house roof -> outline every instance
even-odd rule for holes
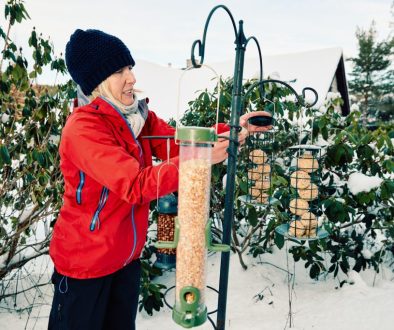
[[[345,104],[342,109],[343,114],[347,114],[349,109],[346,80],[343,62],[342,48],[330,48],[325,49],[288,54],[263,56],[263,70],[265,78],[273,75],[286,82],[293,81],[289,84],[300,94],[305,87],[311,87],[315,89],[319,96],[318,102],[315,107],[319,107],[323,102],[335,77],[337,81],[338,89],[345,101]],[[144,95],[150,98],[150,106],[158,115],[165,119],[177,118],[178,107],[180,117],[187,107],[187,102],[196,98],[196,91],[200,91],[206,88],[211,89],[216,85],[216,74],[209,68],[192,69],[187,71],[175,68],[165,67],[145,61],[139,59],[135,68],[138,88],[142,90]],[[259,63],[257,58],[246,58],[243,75],[244,79],[259,78]],[[234,72],[234,61],[208,64],[219,75],[226,77],[232,76]]]

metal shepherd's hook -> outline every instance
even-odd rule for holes
[[[212,16],[216,10],[221,9],[225,10],[230,17],[235,37],[236,53],[234,73],[234,83],[232,93],[231,113],[230,122],[230,141],[228,151],[229,156],[228,160],[226,190],[222,244],[231,244],[231,231],[234,215],[234,207],[235,179],[237,160],[238,144],[238,134],[241,129],[239,124],[241,113],[243,110],[242,85],[243,78],[244,56],[247,44],[252,40],[256,43],[259,54],[260,64],[260,80],[262,80],[263,75],[262,58],[259,43],[255,37],[246,38],[243,29],[243,20],[239,21],[238,30],[235,21],[229,9],[223,5],[218,5],[212,9],[208,16],[204,30],[203,39],[194,41],[191,52],[191,61],[194,67],[199,67],[203,64],[205,55],[206,36],[209,24]],[[221,258],[217,321],[216,326],[212,323],[215,329],[221,330],[225,329],[226,310],[229,268],[229,260],[230,256],[229,252],[223,252]],[[198,46],[198,54],[201,60],[197,61],[195,57],[195,50]],[[264,95],[263,88],[259,92]]]

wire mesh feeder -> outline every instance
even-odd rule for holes
[[[292,155],[292,163],[290,169],[290,196],[289,211],[291,220],[290,224],[283,224],[276,228],[277,233],[289,238],[295,238],[301,240],[312,240],[324,238],[329,235],[323,228],[319,226],[319,218],[322,214],[320,207],[319,191],[321,182],[321,147],[310,145],[299,145],[290,148]]]
[[[177,214],[177,198],[174,194],[170,194],[160,198],[158,201],[157,210],[158,210],[157,231],[157,241],[174,241],[175,221]],[[157,258],[154,264],[156,267],[167,270],[175,268],[176,262],[176,248],[158,248],[156,252],[156,256]]]
[[[241,201],[259,206],[265,206],[272,203],[271,190],[272,169],[274,162],[274,155],[272,147],[274,139],[274,130],[255,133],[250,133],[246,141],[244,152],[244,157],[246,161],[245,169],[247,173],[247,194],[239,197]]]

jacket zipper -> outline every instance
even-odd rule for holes
[[[137,239],[137,235],[135,223],[134,214],[134,208],[135,206],[133,204],[132,208],[131,219],[133,231],[133,235],[134,241],[132,250],[130,254],[126,260],[124,264],[125,267],[131,259],[132,260],[133,255],[134,257],[135,248],[136,250]]]
[[[123,114],[117,107],[116,105],[115,105],[110,101],[106,98],[102,98],[105,102],[109,103],[117,112],[119,114],[126,124],[133,138],[139,149],[139,156],[144,166],[145,161],[144,163],[142,148],[139,142],[135,136],[133,130],[132,130],[130,125],[126,118]]]
[[[78,205],[81,205],[82,201],[82,191],[85,181],[85,176],[84,172],[80,170],[79,172],[80,180],[78,187],[76,191],[76,200]]]
[[[113,103],[106,99],[103,100],[111,104],[125,122],[131,134],[139,149],[139,153],[140,161],[142,160],[142,166],[144,166],[143,152],[140,144],[134,134],[133,130],[132,130],[130,125],[125,117]],[[132,206],[131,219],[133,231],[133,239],[134,237],[133,247],[131,252],[129,256],[126,260],[124,264],[124,267],[131,260],[135,252],[137,241],[137,234],[135,222],[134,217],[134,205]],[[93,217],[92,224],[94,219]],[[97,218],[98,220],[98,216],[97,214]],[[92,229],[92,225],[91,223],[91,227]]]
[[[109,192],[108,188],[104,187],[103,188],[101,192],[99,203],[97,208],[91,221],[90,226],[90,231],[94,231],[96,228],[96,224],[98,229],[100,228],[100,221],[99,217],[100,213],[104,207],[106,203],[108,198]]]

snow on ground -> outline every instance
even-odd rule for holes
[[[394,274],[386,269],[376,275],[372,269],[361,273],[351,272],[348,279],[348,283],[339,289],[339,281],[329,277],[317,281],[310,279],[302,262],[295,265],[295,285],[292,293],[293,329],[345,330],[368,330],[373,329],[386,330],[393,329],[394,317],[392,310],[394,303]],[[265,254],[260,259],[244,258],[249,266],[247,271],[242,270],[236,255],[231,256],[228,298],[226,329],[244,330],[285,329],[289,308],[289,296],[287,274],[287,259],[284,250],[276,251],[272,254]],[[52,293],[51,285],[43,288],[41,296],[36,297],[33,310],[29,319],[27,312],[21,314],[11,313],[4,309],[4,301],[0,306],[0,329],[46,329]],[[171,330],[184,329],[172,322],[170,309],[166,307],[151,317],[145,313],[138,313],[137,322],[137,330]],[[207,284],[214,287],[218,286],[220,263],[220,255],[215,255],[208,258],[208,277]],[[210,311],[216,308],[217,295],[214,291],[207,290],[207,306]],[[167,273],[159,280],[170,288],[175,282],[174,271]],[[40,264],[48,264],[46,277],[49,278],[52,267],[45,256]],[[214,329],[208,321],[197,329],[201,330]],[[289,254],[289,271],[294,272],[294,264]],[[172,289],[166,297],[171,304],[174,298]],[[264,296],[260,301],[257,297],[259,293]],[[342,273],[341,280],[347,278]],[[215,313],[212,318],[216,321]]]

